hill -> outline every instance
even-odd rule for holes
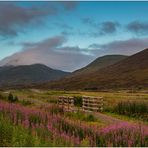
[[[49,84],[49,83],[44,84],[45,89],[46,88],[57,89],[76,90],[89,90],[108,89],[117,89],[122,88],[126,88],[124,89],[136,87],[134,88],[148,87],[148,49],[146,49],[138,53],[128,57],[114,64],[98,70],[94,72],[78,75],[71,75],[66,78],[62,79],[59,81],[53,82]],[[43,87],[43,84],[42,86],[39,87]]]
[[[56,80],[68,75],[69,74],[68,72],[64,72],[59,70],[55,70],[48,67],[44,65],[40,64],[34,64],[32,65],[14,66],[8,66],[0,67],[0,87],[8,86],[12,86],[23,85],[21,86],[29,85],[35,83],[42,83],[47,81]]]
[[[78,75],[76,74],[81,74],[90,73],[94,72],[100,69],[108,66],[118,62],[128,57],[129,56],[121,55],[105,55],[107,56],[100,57],[95,60],[89,64],[87,66],[80,69],[74,72],[73,74]]]

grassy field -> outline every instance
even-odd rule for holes
[[[128,90],[120,91],[94,92],[64,91],[47,91],[33,89],[29,90],[25,89],[26,90],[12,90],[0,92],[0,120],[0,127],[3,133],[0,137],[0,146],[148,146],[148,90],[138,91],[126,91]],[[66,112],[61,108],[56,105],[57,100],[59,96],[99,96],[103,97],[104,101],[104,111],[101,113],[86,113],[79,111],[75,113],[71,112]],[[8,96],[10,92],[16,97],[17,95],[18,101],[11,103],[8,100]],[[27,143],[27,138],[32,137],[31,143]],[[20,133],[22,136],[19,140],[18,136]],[[129,134],[129,137],[124,136]],[[114,138],[118,136],[118,139]]]
[[[100,92],[91,92],[73,91],[44,91],[32,89],[33,90],[11,90],[11,92],[15,95],[16,95],[21,99],[38,100],[38,101],[47,102],[51,103],[56,101],[59,95],[60,96],[84,96],[82,95],[91,96],[100,96],[104,98],[104,107],[107,108],[111,106],[111,107],[115,105],[119,102],[122,101],[127,101],[125,100],[132,101],[137,101],[135,100],[143,101],[147,101],[148,103],[148,92],[147,90],[139,91],[120,91]],[[6,95],[9,93],[7,92],[1,92],[2,94]]]

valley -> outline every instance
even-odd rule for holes
[[[147,14],[148,10],[148,1],[100,1],[58,0],[18,1],[0,1],[0,147],[40,147],[77,147],[137,147],[148,147],[148,18]]]
[[[120,114],[116,108],[121,102],[125,102],[128,106],[131,102],[147,106],[148,102],[148,90],[134,91],[130,90],[120,91],[97,92],[75,91],[56,91],[48,90],[27,89],[17,90],[0,91],[0,109],[1,111],[0,116],[1,120],[0,125],[5,129],[3,123],[8,119],[10,123],[7,122],[7,131],[12,125],[16,127],[8,134],[12,134],[14,139],[15,139],[18,134],[16,130],[21,126],[20,133],[23,132],[24,143],[20,138],[18,142],[10,141],[3,133],[0,137],[6,140],[5,141],[4,146],[9,146],[9,144],[15,146],[81,146],[126,146],[127,144],[131,146],[140,146],[142,141],[134,141],[133,137],[127,137],[133,143],[128,143],[128,141],[115,140],[113,136],[118,136],[123,139],[122,134],[119,136],[120,132],[125,134],[129,134],[128,131],[132,130],[134,136],[143,136],[143,146],[147,146],[148,142],[145,137],[147,133],[148,125],[148,117],[146,111],[144,114],[141,109],[140,111],[137,107],[132,109],[137,110],[133,115]],[[62,109],[57,103],[59,96],[71,96],[75,97],[86,96],[100,96],[104,98],[103,113],[95,112],[84,112],[79,109],[75,112],[67,112]],[[7,99],[10,92],[13,96],[17,96],[18,101],[11,103]],[[108,143],[107,135],[111,134],[112,143]],[[144,130],[146,133],[141,133],[138,135],[140,129],[137,128],[141,125],[141,130]],[[32,137],[32,141],[29,143],[27,143],[27,138]],[[99,138],[99,132],[105,133]],[[7,114],[7,118],[3,117],[4,113]],[[26,135],[29,131],[30,135]],[[88,132],[94,132],[92,134]],[[97,139],[91,139],[95,137]]]

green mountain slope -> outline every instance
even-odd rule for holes
[[[15,66],[10,66],[0,67],[0,86],[8,86],[25,85],[29,85],[33,83],[42,83],[47,81],[56,80],[63,77],[68,75],[69,73],[58,70],[55,70],[48,67],[44,65],[40,64],[33,64],[33,65]]]
[[[91,90],[108,89],[131,88],[135,87],[138,88],[142,87],[147,88],[148,86],[148,49],[146,49],[138,53],[128,57],[114,64],[98,70],[94,72],[77,75],[71,75],[66,78],[62,79],[59,81],[53,82],[49,84],[49,83],[44,84],[45,89],[47,87],[53,89],[57,89],[76,90]],[[43,84],[42,86],[39,87],[43,87]]]
[[[113,64],[118,62],[128,57],[129,56],[119,55],[105,55],[107,56],[100,57],[95,60],[89,64],[85,67],[78,70],[73,73],[74,74],[78,74],[91,73],[96,71],[102,68],[106,67],[110,65],[114,65]]]

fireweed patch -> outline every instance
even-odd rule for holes
[[[0,116],[4,118],[6,117],[12,122],[14,126],[22,126],[24,129],[29,130],[31,136],[35,137],[40,139],[40,143],[35,144],[39,146],[41,145],[46,146],[103,146],[148,146],[148,127],[141,124],[137,124],[126,122],[121,122],[117,124],[113,125],[109,125],[103,128],[96,125],[91,125],[85,122],[77,121],[67,118],[62,114],[54,113],[52,106],[45,109],[41,109],[25,107],[21,105],[17,104],[9,103],[1,101],[0,104]],[[49,111],[51,107],[51,112]],[[22,146],[21,144],[18,146]]]

